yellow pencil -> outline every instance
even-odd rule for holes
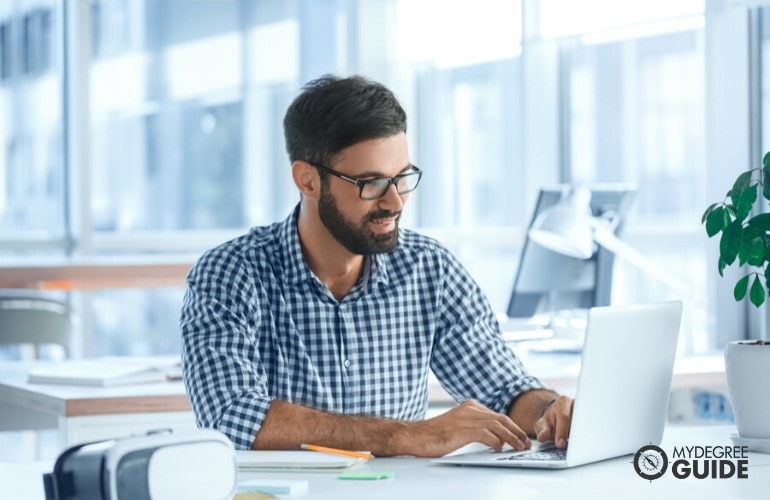
[[[338,449],[328,447],[309,444],[303,444],[299,445],[302,449],[307,450],[337,455],[347,456],[357,458],[370,459],[375,457],[371,453],[367,452],[361,452]]]

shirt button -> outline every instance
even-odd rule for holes
[[[352,362],[348,359],[344,360],[344,363],[343,363],[346,368],[350,367],[351,363]]]

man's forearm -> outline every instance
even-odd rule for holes
[[[299,449],[301,443],[310,443],[351,450],[367,450],[378,456],[388,456],[414,453],[410,448],[406,433],[409,423],[382,418],[333,414],[286,402],[273,400],[253,444],[253,449]]]
[[[441,456],[472,442],[481,442],[499,451],[506,443],[518,450],[525,449],[530,443],[525,433],[507,416],[493,411],[474,401],[470,400],[427,420],[409,422],[373,417],[332,414],[281,401],[273,401],[252,445],[253,449],[298,449],[303,442],[351,450],[367,450],[378,456],[409,455],[424,457],[434,457]]]

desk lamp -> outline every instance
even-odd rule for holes
[[[619,213],[612,211],[597,216],[593,215],[590,208],[591,192],[587,187],[579,186],[574,188],[558,203],[542,212],[533,222],[528,234],[529,238],[536,243],[552,251],[575,258],[588,259],[594,255],[598,244],[669,286],[686,297],[690,297],[692,293],[689,286],[682,281],[666,272],[650,259],[640,252],[617,237],[614,232],[620,221]]]

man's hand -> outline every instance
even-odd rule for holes
[[[551,390],[543,389],[535,389],[520,394],[513,402],[509,410],[510,417],[523,429],[530,435],[537,438],[541,442],[553,440],[557,447],[562,448],[566,447],[571,425],[573,402],[572,398],[561,396]]]
[[[541,417],[534,423],[534,432],[538,441],[542,442],[547,441],[553,441],[558,448],[565,448],[567,445],[567,440],[569,436],[574,400],[566,396],[560,396],[547,403]]]
[[[495,412],[475,401],[469,400],[439,416],[420,422],[414,422],[404,428],[402,434],[398,439],[402,441],[409,454],[424,457],[434,457],[444,455],[470,443],[481,442],[499,452],[506,443],[518,450],[523,450],[531,447],[531,442],[526,433],[506,415]]]

